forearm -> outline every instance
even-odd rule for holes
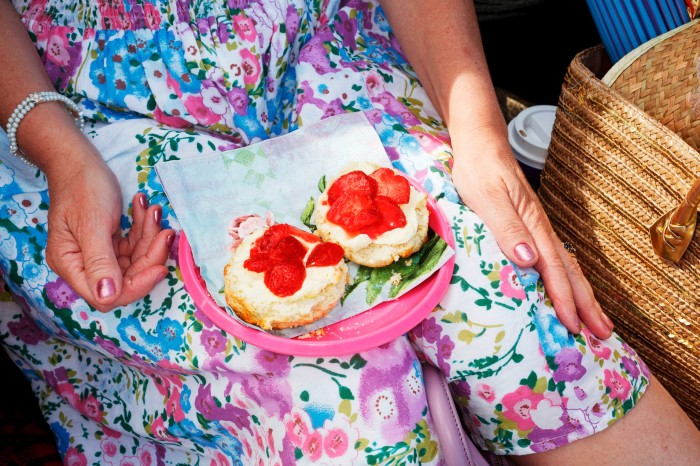
[[[55,91],[37,52],[16,12],[9,0],[0,0],[0,43],[4,44],[0,49],[0,89],[0,122],[5,129],[9,117],[18,104],[31,93],[42,91]],[[87,151],[77,149],[83,147],[92,153],[91,146],[77,128],[73,119],[61,102],[48,102],[37,105],[22,119],[17,132],[18,145],[29,159],[45,171],[65,164],[72,154],[83,154]]]
[[[470,0],[441,0],[437,2],[426,0],[381,0],[381,4],[405,54],[418,75],[431,100],[446,122],[451,132],[456,128],[460,128],[460,135],[494,135],[493,139],[502,139],[505,134],[505,123],[495,93],[484,54],[473,5]]]

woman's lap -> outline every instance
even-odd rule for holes
[[[15,181],[3,189],[0,229],[3,275],[26,311],[4,313],[1,329],[5,344],[30,376],[55,433],[73,440],[62,445],[86,449],[91,440],[102,439],[103,424],[116,443],[128,442],[127,455],[146,450],[151,442],[170,455],[212,455],[214,451],[225,452],[228,457],[266,455],[283,459],[328,459],[370,461],[381,457],[422,453],[422,462],[438,459],[421,381],[420,360],[425,359],[438,366],[452,382],[467,424],[489,448],[502,453],[526,453],[562,444],[600,430],[629,410],[647,382],[635,359],[616,338],[600,343],[587,333],[573,339],[557,321],[534,274],[524,275],[505,259],[486,228],[472,212],[442,196],[438,203],[452,220],[457,244],[457,266],[449,292],[429,318],[409,335],[372,351],[338,358],[290,358],[254,348],[221,331],[196,309],[183,287],[177,267],[177,250],[170,251],[169,276],[144,300],[107,315],[90,310],[42,261],[48,200],[41,184],[19,186],[7,163],[0,179]],[[177,221],[147,160],[192,156],[218,140],[209,135],[172,130],[145,119],[98,126],[93,131],[93,140],[121,181],[126,200],[138,189],[164,206],[164,223],[178,230]],[[383,137],[389,153],[398,153],[397,164],[409,171],[416,166],[429,167],[441,163],[448,146],[432,148],[438,159],[417,155],[401,160],[402,140]],[[438,186],[446,182],[439,170],[426,170],[423,185]],[[380,134],[391,126],[389,116],[374,123]],[[278,449],[256,449],[258,442],[277,444]],[[111,441],[100,442],[100,448],[110,451]],[[129,228],[128,205],[122,225]],[[177,153],[169,142],[178,139]]]
[[[119,457],[150,455],[175,463],[194,463],[205,458],[217,464],[258,464],[319,462],[330,464],[385,462],[430,464],[440,460],[421,380],[420,361],[426,359],[441,369],[452,383],[464,420],[479,442],[499,453],[525,454],[560,445],[604,428],[631,408],[647,385],[648,372],[631,350],[614,338],[599,343],[587,333],[574,338],[558,323],[535,274],[517,270],[505,258],[481,220],[460,204],[447,172],[451,153],[446,132],[425,94],[388,39],[387,26],[376,11],[366,10],[349,32],[363,36],[364,50],[356,50],[338,29],[351,25],[351,7],[330,26],[316,31],[319,41],[308,40],[293,71],[294,89],[279,89],[292,83],[287,72],[278,82],[279,115],[291,114],[290,129],[345,111],[362,110],[376,129],[393,164],[420,182],[436,199],[452,222],[457,244],[457,267],[448,293],[428,319],[409,334],[372,351],[335,358],[286,357],[256,348],[221,331],[196,308],[183,286],[177,264],[177,240],[168,260],[169,276],[145,299],[109,314],[96,313],[47,267],[43,256],[49,200],[43,179],[7,155],[6,144],[0,149],[0,223],[0,262],[4,279],[20,304],[0,313],[0,332],[5,346],[30,379],[65,458],[109,463]],[[172,157],[192,157],[241,145],[241,139],[225,140],[200,131],[166,128],[147,118],[95,125],[88,134],[118,176],[126,201],[138,190],[147,193],[150,203],[162,204],[164,226],[180,228],[152,166]],[[238,114],[242,141],[253,140],[260,135],[260,126],[246,126]],[[128,232],[130,207],[125,205],[122,226]],[[284,58],[297,53],[292,47],[279,55]],[[251,120],[267,115],[258,108]]]

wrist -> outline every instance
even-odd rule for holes
[[[82,131],[83,126],[82,111],[69,99],[56,92],[39,92],[31,94],[16,107],[7,122],[7,135],[9,140],[11,153],[31,165],[42,166],[43,159],[47,158],[57,145],[76,142],[83,138]]]
[[[71,176],[81,171],[94,169],[95,165],[106,165],[98,151],[90,141],[80,132],[66,134],[59,140],[49,144],[41,144],[37,151],[28,153],[30,159],[46,176],[49,181],[64,176]]]

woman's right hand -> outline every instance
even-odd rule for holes
[[[120,226],[122,207],[120,188],[115,176],[87,139],[81,149],[81,155],[63,158],[60,163],[43,167],[48,180],[50,201],[48,220],[48,240],[46,254],[48,265],[94,308],[104,312],[143,298],[168,272],[164,264],[175,235],[173,230],[161,230],[161,206],[148,206],[144,193],[135,194],[132,204],[133,223],[127,237],[122,237]]]

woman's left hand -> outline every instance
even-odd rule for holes
[[[598,337],[603,339],[611,336],[613,326],[595,298],[591,286],[583,274],[576,260],[565,248],[553,229],[537,197],[529,185],[507,145],[495,146],[493,141],[504,141],[505,138],[488,139],[482,132],[479,137],[470,139],[463,136],[451,136],[455,153],[452,177],[463,202],[482,218],[493,234],[501,249],[508,258],[520,267],[533,267],[539,272],[560,321],[573,333],[580,333],[581,321]]]

